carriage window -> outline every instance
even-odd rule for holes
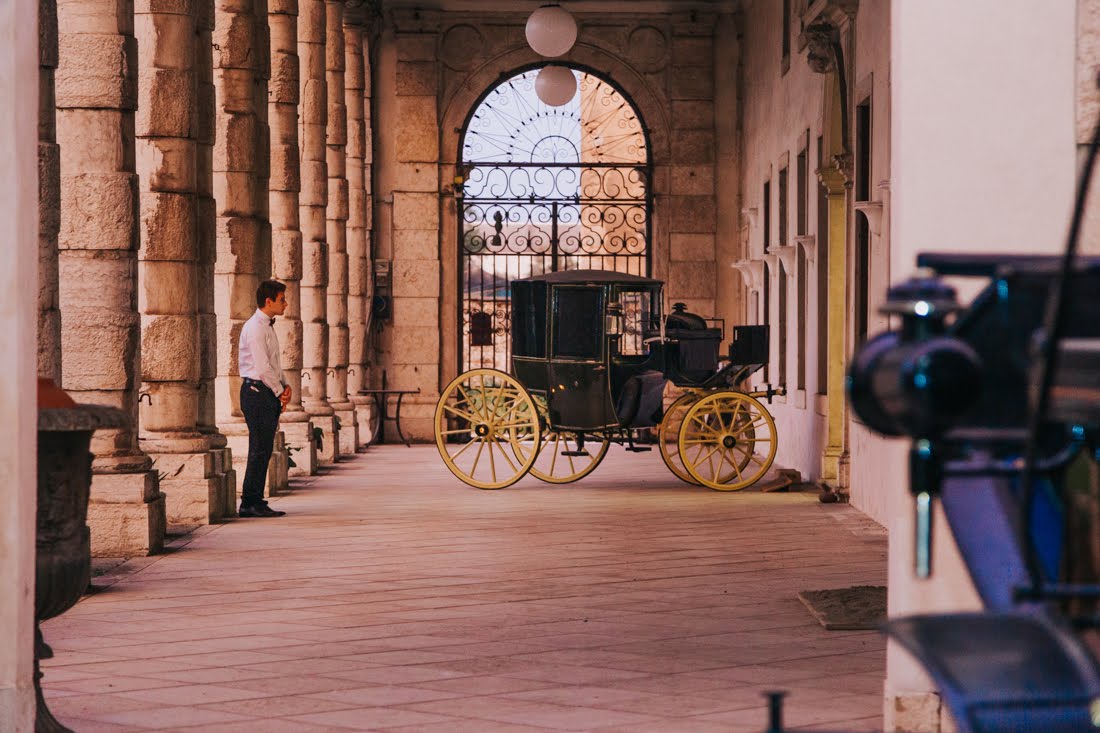
[[[624,356],[638,356],[648,353],[644,341],[660,330],[653,309],[653,294],[647,290],[637,292],[621,292],[619,298],[623,313],[623,330],[619,345],[619,353]]]
[[[555,356],[579,358],[597,359],[602,357],[602,311],[600,290],[592,288],[561,288],[556,290],[554,301],[554,329],[553,344]]]
[[[534,283],[513,284],[511,296],[512,316],[512,353],[516,356],[538,358],[545,358],[545,315],[546,287],[544,283]]]

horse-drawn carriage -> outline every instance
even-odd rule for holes
[[[722,491],[747,488],[765,474],[775,457],[777,436],[773,418],[757,397],[771,397],[774,391],[746,392],[741,385],[768,360],[767,326],[737,326],[727,354],[719,354],[724,332],[719,322],[688,313],[681,303],[664,317],[661,280],[599,270],[574,270],[531,277],[511,282],[511,374],[493,369],[474,369],[459,375],[442,391],[435,414],[436,444],[446,465],[461,481],[484,490],[507,487],[528,473],[550,483],[568,483],[584,477],[599,465],[613,442],[631,451],[651,450],[636,439],[639,431],[656,428],[657,447],[670,470],[682,480]],[[665,387],[670,382],[684,392],[665,409]]]

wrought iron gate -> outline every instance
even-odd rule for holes
[[[580,92],[572,104],[554,109],[539,102],[532,87],[537,69],[513,76],[490,91],[474,112],[464,135],[460,207],[461,369],[489,367],[508,371],[510,346],[510,281],[557,270],[604,269],[641,275],[649,275],[650,177],[644,129],[633,107],[617,89],[590,73],[577,71]]]

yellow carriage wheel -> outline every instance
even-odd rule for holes
[[[698,485],[697,481],[688,473],[680,457],[679,440],[680,429],[684,418],[690,408],[699,398],[697,394],[689,392],[676,399],[666,411],[658,429],[658,445],[661,456],[666,466],[676,477],[689,484]]]
[[[515,483],[529,470],[536,458],[541,432],[536,409],[531,396],[515,378],[503,372],[490,369],[475,369],[459,375],[442,391],[435,413],[436,445],[448,469],[463,482],[480,489],[500,489]]]
[[[591,473],[600,464],[608,450],[611,441],[606,434],[586,434],[583,451],[579,450],[578,436],[574,432],[545,429],[542,436],[536,462],[530,467],[530,474],[543,481],[556,484],[571,483]]]
[[[690,408],[684,418],[678,440],[680,457],[689,474],[701,484],[716,490],[740,490],[753,484],[765,474],[773,462],[777,446],[777,436],[774,421],[764,405],[747,394],[731,391],[721,391],[703,397]]]

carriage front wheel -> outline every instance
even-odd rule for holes
[[[777,447],[777,436],[774,420],[764,405],[750,395],[733,391],[720,391],[701,398],[689,408],[683,419],[678,437],[679,457],[690,476],[701,484],[713,489],[726,491],[743,489],[758,481],[772,465]]]
[[[442,391],[435,413],[435,428],[437,448],[448,469],[463,482],[480,489],[500,489],[515,483],[527,473],[537,456],[541,433],[536,407],[530,395],[515,378],[503,372],[490,369],[475,369],[459,375]]]
[[[688,474],[679,453],[679,434],[683,424],[683,420],[691,406],[700,398],[697,393],[689,392],[682,395],[673,402],[665,412],[664,416],[658,428],[658,446],[661,457],[668,468],[674,475],[686,483],[698,485],[697,481]]]

